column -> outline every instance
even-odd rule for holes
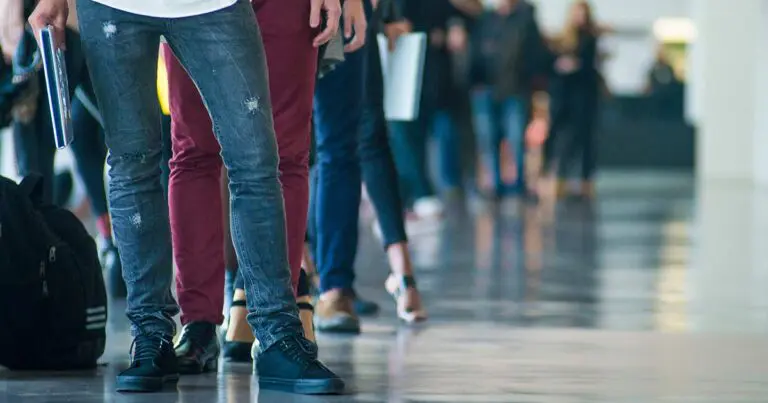
[[[763,89],[766,80],[762,78],[768,71],[768,64],[764,56],[768,52],[766,30],[768,23],[766,8],[768,0],[691,0],[691,14],[697,29],[697,36],[689,58],[689,85],[687,110],[690,118],[697,127],[697,174],[700,180],[721,179],[768,184],[768,162],[762,160],[768,157],[767,120],[761,116],[768,112],[768,103]]]

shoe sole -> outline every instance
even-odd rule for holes
[[[179,361],[179,373],[182,375],[194,375],[211,372],[218,372],[218,354],[214,357],[210,358],[202,363],[190,362],[186,363]]]
[[[166,384],[179,382],[179,374],[172,374],[159,378],[154,378],[131,376],[118,377],[116,381],[116,392],[137,393],[148,393],[161,391]]]
[[[305,395],[322,395],[343,394],[345,387],[344,381],[338,378],[317,380],[292,380],[277,378],[260,378],[258,379],[260,389],[273,390]]]

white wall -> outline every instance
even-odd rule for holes
[[[619,94],[631,94],[641,91],[645,83],[646,74],[655,54],[656,41],[652,34],[652,26],[657,19],[664,17],[688,17],[688,0],[648,0],[638,1],[616,0],[592,0],[591,3],[598,21],[618,29],[619,33],[605,38],[602,47],[612,56],[604,67],[605,76],[613,92]],[[539,20],[544,30],[556,33],[563,25],[571,0],[537,0]]]
[[[700,180],[724,179],[730,182],[742,181],[768,185],[768,117],[765,112],[768,101],[768,81],[765,74],[768,66],[768,29],[768,0],[747,0],[728,2],[721,0],[693,0],[692,9],[698,32],[694,55],[690,59],[689,70],[693,72],[689,90],[690,115],[699,128],[697,135],[697,173]]]

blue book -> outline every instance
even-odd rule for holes
[[[71,121],[71,107],[67,72],[64,54],[64,50],[60,49],[56,44],[53,27],[49,25],[41,30],[40,34],[41,48],[48,97],[55,143],[57,148],[62,149],[71,144],[74,139]]]

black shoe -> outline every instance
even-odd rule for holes
[[[317,345],[299,336],[290,336],[279,341],[255,357],[254,369],[258,376],[259,387],[263,389],[277,390],[300,394],[341,394],[344,390],[344,382],[335,374],[317,359]]]
[[[298,281],[297,288],[297,292],[296,294],[297,298],[305,297],[309,296],[310,297],[314,295],[315,289],[314,291],[311,282],[311,278],[309,274],[303,269],[301,269],[300,274]]]
[[[252,343],[239,342],[235,341],[225,341],[223,345],[223,354],[225,361],[235,363],[250,363],[252,360],[251,353]]]
[[[251,353],[252,343],[237,341],[228,341],[225,336],[222,349],[224,360],[228,362],[239,363],[250,363],[252,360]],[[242,300],[236,300],[231,302],[231,307],[246,307],[246,301]]]
[[[181,337],[175,347],[175,353],[178,359],[179,371],[182,374],[198,374],[206,372],[215,372],[218,368],[218,360],[220,352],[216,331],[216,327],[214,324],[205,322],[193,322],[184,326]]]
[[[166,382],[175,382],[179,380],[178,362],[172,346],[172,340],[168,337],[149,335],[140,335],[135,338],[131,347],[132,354],[130,367],[118,375],[116,381],[116,388],[118,392],[153,392],[160,391]]]
[[[108,292],[111,297],[121,299],[127,297],[127,288],[122,275],[122,267],[118,250],[111,239],[102,237],[99,241],[99,255],[102,266],[106,272],[106,276]]]

